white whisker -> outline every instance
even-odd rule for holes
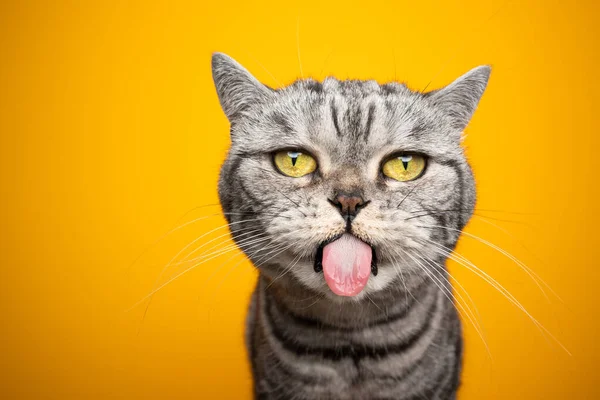
[[[440,249],[444,250],[441,254],[447,255],[445,256],[463,266],[475,274],[501,293],[515,306],[523,312],[534,324],[540,331],[544,337],[547,335],[555,341],[567,354],[571,355],[568,349],[546,328],[526,310],[524,306],[516,299],[516,297],[497,281],[484,271],[475,265],[465,257],[454,251],[444,246],[432,241],[429,242]]]
[[[524,263],[508,252],[492,243],[484,239],[470,233],[453,228],[443,226],[439,225],[422,225],[418,227],[433,228],[437,228],[444,229],[456,232],[461,233],[466,236],[476,240],[484,244],[497,251],[511,260],[518,266],[522,268],[538,287],[549,302],[549,299],[546,293],[538,281],[533,275],[530,271],[530,268],[525,265]]]
[[[551,286],[542,279],[533,269],[529,267],[524,263],[522,263],[522,267],[528,271],[540,282],[557,298],[563,303],[565,303],[560,296],[553,290]],[[502,227],[496,224],[491,221],[486,217],[476,216],[482,221],[498,229],[506,234],[512,238],[523,247],[526,251],[531,253],[529,249],[509,232],[509,231]]]
[[[471,315],[473,314],[469,306],[465,302],[465,306],[457,300],[452,291],[431,272],[427,268],[427,267],[420,262],[407,251],[403,249],[401,249],[406,255],[410,257],[423,272],[432,279],[433,283],[439,288],[442,293],[459,312],[458,307],[462,310],[480,337],[490,358],[493,359],[488,345],[482,332],[481,332],[479,323],[476,323]]]
[[[150,298],[156,293],[169,284],[180,277],[193,269],[198,266],[207,262],[228,252],[237,249],[237,247],[225,251],[215,252],[217,254],[191,266],[179,273],[169,280],[153,290],[147,295],[134,304],[133,306],[126,310],[127,313],[138,306],[146,300]]]
[[[226,234],[220,235],[213,239],[196,248],[185,256],[179,262],[171,264],[172,266],[192,262],[202,257],[202,254],[206,254],[205,253],[224,244],[232,241],[230,237],[232,233],[228,232]],[[193,258],[188,258],[192,255],[202,248],[202,247],[223,237],[229,237],[229,238],[218,243],[207,249],[198,256]],[[243,243],[245,239],[252,239],[260,235],[253,236],[250,238],[245,238],[244,240],[240,240],[239,238],[258,232],[262,232],[262,229],[258,228],[256,229],[252,229],[243,233],[239,234],[237,237],[239,244]],[[240,231],[244,231],[244,229],[240,229]],[[250,227],[245,229],[250,229]]]

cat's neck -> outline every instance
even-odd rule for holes
[[[417,275],[407,276],[403,284],[375,293],[363,296],[358,300],[347,298],[336,298],[334,294],[328,295],[314,291],[301,286],[296,282],[287,279],[273,280],[262,273],[259,277],[258,290],[262,291],[265,300],[274,302],[281,311],[290,314],[299,319],[304,319],[309,323],[328,325],[344,328],[358,328],[368,326],[392,318],[397,318],[406,313],[423,297],[431,294],[433,290],[438,290],[431,280],[426,280]]]

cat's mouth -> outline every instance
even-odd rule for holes
[[[371,274],[375,276],[378,272],[376,252],[373,246],[348,233],[344,233],[321,243],[317,248],[314,263],[314,270],[318,273],[323,272],[327,284],[334,293],[341,296],[354,296],[360,293],[366,285]]]

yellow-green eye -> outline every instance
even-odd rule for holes
[[[414,154],[403,154],[390,159],[383,164],[383,173],[388,177],[400,181],[409,181],[418,178],[425,168],[425,158],[422,156]]]
[[[282,173],[288,176],[297,178],[312,173],[317,168],[316,160],[310,155],[297,151],[280,151],[275,154],[274,159],[275,164]]]

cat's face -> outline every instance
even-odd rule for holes
[[[444,253],[454,248],[459,233],[471,215],[475,200],[474,181],[460,144],[461,133],[468,122],[485,88],[489,74],[488,66],[474,69],[444,89],[426,94],[416,93],[399,84],[378,85],[375,81],[340,81],[328,78],[322,84],[307,79],[275,91],[263,86],[235,61],[217,53],[213,58],[213,74],[222,106],[231,123],[232,147],[222,170],[219,188],[221,202],[238,244],[269,279],[280,279],[324,293],[338,300],[350,295],[354,299],[401,284],[403,274],[417,273],[435,278],[443,267]]]

